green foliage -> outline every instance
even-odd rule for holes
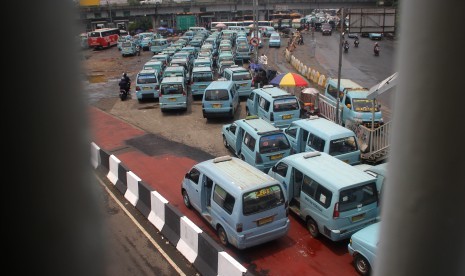
[[[140,4],[140,0],[127,0],[128,5],[139,5]]]
[[[136,30],[139,29],[146,31],[153,28],[152,26],[152,22],[151,17],[147,16],[144,16],[136,18],[134,22],[130,23],[128,27],[128,31],[131,33]]]

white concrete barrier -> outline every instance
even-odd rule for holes
[[[245,267],[244,267],[227,253],[223,251],[224,252],[219,252],[218,259],[218,276],[241,276],[247,271]]]
[[[100,147],[98,146],[93,142],[91,142],[91,163],[95,170],[97,168],[100,163]]]
[[[188,261],[192,263],[194,262],[198,255],[198,237],[203,231],[185,216],[181,217],[180,224],[180,239],[176,246],[177,250],[181,252]]]
[[[118,180],[118,173],[119,165],[121,162],[116,156],[112,155],[111,154],[109,161],[109,171],[107,175],[107,178],[115,185]]]
[[[158,192],[154,191],[151,194],[151,210],[148,219],[159,231],[161,231],[165,223],[165,204],[168,204],[168,201],[161,195]]]
[[[138,185],[141,180],[140,178],[131,171],[130,171],[126,173],[127,181],[127,188],[126,192],[123,196],[134,206],[136,206],[139,196]]]

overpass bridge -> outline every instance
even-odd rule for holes
[[[80,6],[78,9],[78,21],[84,31],[89,31],[95,29],[96,24],[103,24],[104,26],[122,24],[126,27],[128,23],[140,17],[150,17],[154,26],[159,26],[163,25],[171,27],[175,25],[175,19],[177,14],[192,14],[196,16],[197,24],[202,25],[208,22],[219,21],[233,21],[234,18],[252,14],[253,6],[253,0],[175,0],[162,0],[161,4],[136,4],[132,5],[115,3],[111,4],[95,6]],[[258,20],[269,20],[269,15],[276,12],[283,11],[289,11],[298,12],[302,14],[308,14],[315,9],[331,9],[359,7],[376,7],[380,0],[273,0],[257,0]]]

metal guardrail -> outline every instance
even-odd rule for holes
[[[389,151],[390,143],[391,125],[392,125],[390,121],[377,128],[371,129],[357,123],[358,122],[346,121],[345,127],[352,130],[356,134],[362,154],[361,155],[362,160],[371,163],[377,163],[387,158]],[[319,97],[318,107],[320,116],[337,123],[340,124],[340,121],[336,119],[336,103],[332,100],[325,96],[320,94]],[[340,113],[342,108],[340,106]]]

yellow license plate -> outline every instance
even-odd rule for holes
[[[212,104],[213,108],[221,108],[222,105],[220,104],[213,104],[213,106]]]
[[[346,163],[349,163],[349,160],[342,160]]]
[[[270,160],[275,160],[280,159],[284,156],[281,154],[276,154],[278,155],[274,155],[270,156]]]
[[[270,217],[264,218],[257,221],[257,225],[260,226],[264,225],[265,224],[271,223],[274,219],[274,217],[272,216]]]
[[[282,119],[291,119],[292,118],[292,114],[287,114],[289,115],[284,115],[283,114]]]
[[[148,87],[143,87],[143,90],[150,90],[152,88]]]
[[[242,86],[247,86],[247,83],[242,83],[244,84],[239,84]]]
[[[176,98],[169,98],[169,101],[175,102],[176,100]]]
[[[352,222],[356,222],[361,220],[365,217],[365,213],[352,217]]]

